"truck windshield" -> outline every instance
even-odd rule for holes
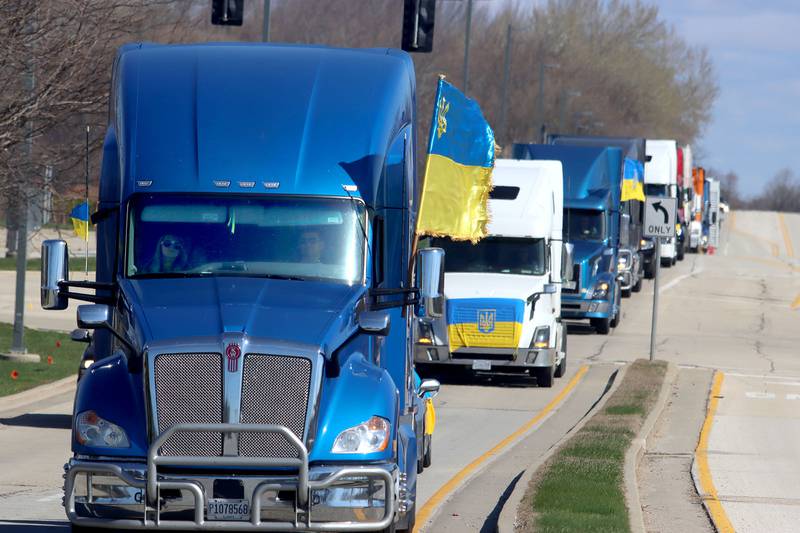
[[[669,196],[668,191],[668,185],[664,184],[654,184],[645,184],[645,194],[648,196],[655,196],[664,197]]]
[[[605,219],[603,211],[587,209],[564,209],[564,237],[567,242],[580,241],[603,241],[605,238]]]
[[[543,275],[546,271],[546,259],[544,239],[500,237],[486,237],[474,245],[468,241],[453,241],[448,238],[432,238],[428,246],[444,248],[446,257],[445,266],[446,272],[493,273],[528,275]]]
[[[127,238],[126,273],[130,278],[187,277],[214,275],[326,280],[353,284],[362,282],[364,243],[363,233],[364,209],[362,202],[349,199],[331,199],[300,197],[232,197],[177,195],[144,195],[134,198],[130,209]]]

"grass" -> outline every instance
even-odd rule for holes
[[[656,400],[667,368],[666,362],[637,360],[628,369],[621,384],[608,399],[603,409],[597,413],[544,464],[534,476],[519,510],[517,531],[544,533],[567,532],[630,532],[623,482],[625,454]]]
[[[30,329],[26,328],[24,339],[28,352],[40,354],[42,362],[36,363],[29,363],[0,359],[0,396],[4,396],[32,388],[36,386],[55,381],[77,373],[79,362],[85,348],[85,344],[72,341],[67,333],[56,332]],[[0,322],[0,353],[8,353],[12,340],[12,325]],[[12,379],[11,374],[15,370],[18,374],[17,379]],[[48,364],[48,356],[52,357],[52,364]]]
[[[70,257],[69,262],[69,268],[70,272],[83,272],[85,268],[85,257]],[[0,270],[11,271],[16,270],[16,258],[7,258],[0,258]],[[39,271],[41,267],[41,259],[37,258],[27,260],[26,270],[31,271]],[[96,258],[90,255],[88,264],[90,273],[95,270],[96,262]]]

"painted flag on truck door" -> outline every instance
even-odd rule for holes
[[[89,227],[90,223],[89,210],[89,206],[87,201],[85,201],[74,207],[70,213],[70,217],[72,221],[74,230],[77,236],[81,237],[84,240],[88,240]]]
[[[440,77],[437,92],[429,138],[425,175],[416,230],[418,235],[447,236],[454,240],[468,240],[474,243],[486,235],[489,218],[488,199],[492,186],[491,178],[495,157],[495,141],[493,131],[485,119],[478,104],[465,96],[451,84]]]
[[[624,171],[622,184],[621,201],[636,200],[645,202],[644,186],[643,182],[644,178],[644,166],[640,161],[632,159],[625,158],[623,171]]]

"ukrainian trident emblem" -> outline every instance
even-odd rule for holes
[[[237,372],[238,368],[239,360],[241,356],[241,350],[238,344],[232,343],[226,347],[225,352],[227,360],[227,367],[229,372]]]
[[[496,315],[496,310],[493,309],[489,310],[478,310],[478,328],[479,332],[486,334],[492,333],[495,329]]]

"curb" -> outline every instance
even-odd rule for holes
[[[638,434],[631,444],[625,456],[623,481],[629,514],[629,525],[632,533],[646,533],[638,487],[637,470],[643,456],[647,449],[647,439],[661,415],[668,401],[673,384],[679,372],[675,364],[669,363],[656,403],[651,410]]]
[[[622,381],[630,364],[626,364],[619,368],[612,385],[592,408],[579,420],[577,424],[564,435],[545,453],[538,459],[527,467],[524,473],[517,482],[512,492],[504,503],[497,521],[496,533],[515,533],[517,509],[522,502],[530,481],[538,469],[556,452],[561,448],[563,444],[585,425],[591,419],[593,414],[603,407],[608,397],[612,395]]]
[[[8,411],[16,409],[51,398],[75,389],[77,384],[77,379],[75,375],[72,375],[57,381],[48,383],[11,395],[0,398],[0,412]]]

